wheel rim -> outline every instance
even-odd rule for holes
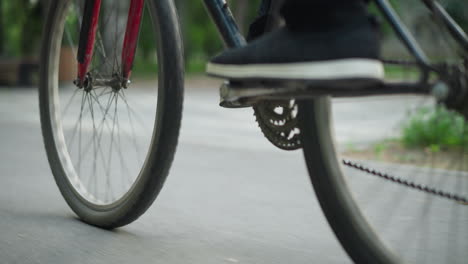
[[[468,125],[461,106],[456,113],[438,104],[433,96],[378,97],[331,99],[331,107],[330,132],[325,132],[318,127],[312,131],[323,135],[316,136],[322,140],[313,145],[306,139],[305,150],[311,153],[308,158],[318,162],[312,155],[328,154],[323,163],[328,164],[333,160],[327,175],[315,164],[308,163],[312,180],[320,181],[319,176],[334,178],[321,181],[331,184],[336,191],[343,187],[338,182],[346,186],[343,197],[351,199],[352,206],[359,209],[355,219],[362,217],[365,221],[358,220],[370,233],[374,232],[385,246],[374,250],[390,256],[394,253],[405,263],[464,263],[468,257],[468,206],[453,196],[467,199],[468,193]],[[431,80],[441,80],[456,88],[457,80],[465,83],[468,78],[467,64],[468,52],[456,45],[439,18],[433,15],[423,6],[417,3],[401,2],[398,6],[400,16],[426,52],[431,63],[436,66],[446,63],[465,73],[450,80],[443,74],[435,78],[431,75]],[[413,58],[395,44],[401,42],[387,33],[383,42],[382,58],[398,66],[386,65],[386,81],[399,81],[418,82],[419,71],[410,65]],[[364,263],[372,250],[370,246],[365,253],[355,249],[353,260]],[[337,233],[337,225],[348,226],[348,222],[337,219],[330,214],[328,218]],[[323,202],[338,205],[325,191],[316,190]],[[324,120],[320,113],[299,113],[306,115],[308,120]],[[346,242],[341,241],[349,251],[357,241],[349,238]],[[343,159],[353,161],[346,164],[358,163],[363,166],[344,166]],[[326,151],[313,150],[312,146],[322,146]],[[400,260],[390,260],[391,263],[400,263]],[[462,93],[457,99],[464,98]],[[449,100],[447,105],[454,105]],[[330,138],[326,133],[333,134]],[[316,189],[321,187],[315,184]]]
[[[77,5],[78,1],[68,1],[62,5],[62,16],[57,18],[54,31],[55,37],[50,49],[48,77],[48,89],[50,120],[57,154],[60,161],[61,169],[60,176],[66,178],[73,192],[90,205],[103,208],[112,206],[131,193],[140,176],[149,149],[152,144],[152,134],[155,121],[158,98],[157,88],[157,80],[143,80],[137,77],[132,78],[132,84],[128,89],[96,86],[91,89],[80,89],[73,85],[69,77],[66,81],[59,80],[66,73],[64,64],[67,60],[73,60],[71,70],[76,64],[76,49],[78,41],[79,24],[81,6]],[[127,8],[114,1],[103,1],[100,21],[90,73],[93,78],[110,78],[120,72],[120,51],[124,33]],[[145,45],[154,45],[146,49],[150,51],[154,60],[156,56],[155,39],[145,41]],[[152,76],[157,76],[157,65],[150,64]],[[104,29],[111,26],[112,31]],[[155,31],[151,28],[150,33]]]
[[[462,249],[468,247],[466,236],[468,219],[468,207],[457,202],[437,195],[440,191],[464,197],[468,196],[468,179],[465,147],[458,150],[449,150],[444,147],[438,152],[432,152],[431,146],[406,146],[403,134],[402,130],[415,128],[408,128],[408,124],[421,109],[432,109],[436,108],[433,98],[407,98],[406,104],[402,99],[399,106],[392,102],[399,99],[380,100],[381,106],[373,108],[374,112],[384,108],[389,112],[400,112],[402,121],[383,133],[383,137],[374,139],[360,146],[349,147],[342,138],[338,148],[342,159],[350,160],[365,167],[366,171],[343,165],[342,172],[354,197],[362,212],[375,231],[388,247],[406,263],[422,263],[433,262],[462,263],[467,256]],[[452,159],[453,155],[450,151],[458,152],[459,158]],[[358,124],[354,129],[364,131]],[[338,116],[341,110],[337,109],[334,114]],[[466,129],[464,124],[462,134],[466,134]],[[389,177],[394,177],[395,181],[388,181]],[[336,137],[340,138],[340,132],[336,132]],[[391,113],[386,117],[391,120]],[[445,121],[440,119],[437,123]],[[438,191],[427,191],[433,189]]]
[[[468,218],[467,207],[455,201],[414,190],[393,182],[388,183],[383,179],[343,166],[341,162],[343,157],[352,158],[353,153],[347,153],[343,139],[336,135],[343,127],[338,119],[330,122],[330,129],[319,128],[327,124],[326,104],[320,99],[315,99],[314,107],[302,106],[301,110],[307,109],[306,120],[319,120],[318,127],[300,130],[317,134],[317,139],[312,141],[303,137],[304,148],[311,178],[322,205],[332,226],[349,254],[356,262],[397,263],[424,263],[431,262],[464,263],[468,242],[466,238]],[[421,176],[428,176],[432,179],[443,176],[445,185],[439,187],[447,191],[457,191],[465,196],[468,190],[466,172],[455,171],[450,174],[438,168],[428,168],[384,162],[377,163],[373,161],[360,159],[360,163],[365,164],[378,171],[384,171],[408,180],[421,181]],[[352,112],[352,108],[340,106],[343,102],[332,102],[336,109],[332,111],[335,116],[340,114],[340,108],[346,109],[346,113]],[[414,175],[408,179],[405,174],[409,169]],[[447,177],[457,177],[458,180],[448,181]],[[337,131],[331,137],[327,134],[331,131]],[[434,184],[438,181],[426,181],[426,184]],[[353,127],[354,132],[359,131],[359,127]],[[319,154],[312,154],[322,148]],[[399,261],[394,255],[400,256]],[[336,149],[329,147],[335,145]]]
[[[429,116],[442,114],[430,126],[446,122],[447,110],[425,110],[431,107],[438,109],[432,97],[410,97],[392,97],[337,99],[331,100],[333,119],[328,120],[325,116],[324,103],[314,110],[308,107],[305,120],[318,120],[318,127],[310,130],[302,136],[305,151],[313,154],[306,154],[306,158],[313,183],[322,203],[333,203],[335,210],[327,213],[329,221],[350,255],[358,262],[378,260],[368,258],[373,247],[382,241],[385,246],[378,246],[374,253],[377,257],[397,255],[406,263],[463,263],[467,256],[468,240],[466,236],[468,232],[468,206],[452,198],[453,193],[465,199],[468,195],[467,146],[454,148],[456,156],[450,152],[450,146],[443,146],[437,153],[426,147],[419,150],[409,148],[399,149],[394,146],[404,147],[401,133],[407,133],[408,125],[413,125],[415,116],[421,122],[428,122],[433,117],[419,116],[422,108]],[[358,170],[343,165],[342,159],[351,160],[368,168]],[[416,160],[397,160],[391,155],[404,157],[401,152],[416,154]],[[459,132],[460,137],[465,137],[468,132],[466,120]],[[336,211],[345,212],[348,221],[337,220]],[[303,137],[315,135],[319,138],[314,144]],[[462,118],[457,114],[451,114],[449,120],[456,122]],[[340,228],[348,225],[358,226],[353,235],[349,235],[351,227]],[[335,186],[327,192],[321,189],[325,184]],[[324,160],[317,160],[313,155],[325,155]],[[356,246],[357,241],[368,241],[366,245]],[[337,192],[342,201],[334,197],[332,192]],[[400,260],[392,260],[388,263],[400,263]],[[448,197],[439,191],[452,194]],[[388,149],[381,149],[383,142]],[[451,128],[458,126],[449,122]],[[386,178],[396,177],[392,182]],[[319,177],[330,177],[329,181]],[[327,164],[322,167],[316,163]],[[336,209],[344,205],[345,209]],[[319,128],[330,126],[330,129]]]

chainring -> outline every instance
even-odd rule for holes
[[[275,146],[283,150],[296,150],[301,148],[302,146],[300,138],[300,132],[297,119],[298,107],[294,100],[273,100],[271,101],[262,101],[253,106],[255,117],[256,115],[256,120],[264,136]]]

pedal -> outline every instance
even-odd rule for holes
[[[414,93],[414,90],[403,87],[394,87],[390,84],[384,84],[382,81],[373,79],[340,79],[332,82],[328,81],[287,80],[261,81],[250,80],[248,81],[225,81],[220,88],[220,106],[227,108],[239,108],[250,107],[260,101],[270,100],[307,99],[325,95],[336,97],[345,97],[398,94],[405,93]],[[392,89],[381,89],[386,86]]]
[[[281,97],[282,94],[290,93],[292,88],[288,87],[285,83],[278,84],[276,85],[272,83],[268,84],[257,82],[245,82],[225,81],[220,88],[220,106],[227,108],[241,108],[250,107],[254,105],[258,101],[271,99],[273,97]]]

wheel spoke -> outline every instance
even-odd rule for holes
[[[98,142],[98,146],[96,147],[100,148],[100,145],[103,133],[104,124],[106,123],[106,119],[111,106],[112,106],[112,101],[115,96],[116,95],[112,94],[109,96],[109,100],[105,111],[103,115],[103,117],[100,123],[97,128],[97,130],[99,130]],[[86,155],[91,148],[92,143],[93,143],[92,139],[88,141],[84,147],[84,151],[83,155]]]
[[[81,169],[82,153],[81,147],[82,135],[82,115],[83,111],[81,110],[79,120],[79,130],[78,149],[78,175],[82,174],[81,173]],[[81,109],[82,109],[83,109],[86,101],[87,95],[87,93],[83,93],[83,97]]]
[[[45,116],[50,119],[50,126],[43,125],[43,131],[50,135],[44,139],[50,138],[54,139],[54,144],[46,143],[48,156],[53,151],[58,158],[50,159],[60,164],[51,167],[55,177],[62,177],[68,181],[67,188],[72,188],[73,192],[63,190],[63,186],[59,186],[63,194],[71,193],[79,195],[89,208],[102,208],[119,204],[121,198],[134,191],[133,186],[139,179],[139,173],[146,170],[146,156],[149,149],[154,148],[152,140],[154,122],[148,125],[147,118],[153,118],[157,111],[157,107],[152,108],[150,113],[141,111],[140,106],[155,105],[158,101],[151,101],[148,105],[145,81],[141,86],[137,71],[132,77],[132,85],[126,90],[117,83],[110,84],[104,80],[122,78],[122,65],[121,56],[126,24],[127,3],[110,0],[103,0],[90,63],[86,73],[89,78],[86,86],[79,88],[72,84],[77,77],[79,63],[77,58],[83,22],[84,2],[76,0],[64,0],[51,7],[52,25],[45,35],[51,42],[50,48],[45,55],[51,58],[46,65],[45,81],[49,86],[40,88],[41,121],[44,122],[44,103],[50,105]],[[157,56],[164,54],[157,46]],[[142,34],[147,34],[145,25],[142,29]],[[137,50],[144,48],[138,44]],[[157,23],[150,23],[151,28]],[[47,127],[51,127],[51,131],[47,131]],[[158,31],[152,30],[151,35]],[[135,56],[138,63],[139,56]],[[145,50],[147,45],[145,37]]]
[[[112,196],[111,188],[110,171],[112,160],[113,149],[114,139],[115,128],[116,126],[117,108],[118,96],[114,94],[114,113],[112,126],[109,150],[108,155],[108,169],[106,173],[106,185],[105,196],[107,200],[110,200],[109,196]]]
[[[134,113],[134,111],[130,108],[124,94],[119,94],[123,100],[125,104],[127,111],[129,121],[131,128],[131,132],[132,134],[130,138],[131,138],[133,145],[135,149],[135,152],[138,158],[138,160],[141,160],[141,154],[139,150],[140,149],[137,142],[136,137],[135,129],[132,117],[132,113]]]
[[[64,111],[62,112],[62,116],[66,116],[67,113],[69,108],[70,108],[72,102],[76,95],[76,94],[81,90],[77,88],[78,89],[75,89],[72,95],[66,104]]]
[[[138,105],[137,103],[131,102],[128,100],[130,99],[125,96],[125,92],[122,92],[121,98],[124,102],[130,114],[134,117],[136,122],[139,124],[142,129],[146,131],[150,131],[151,129],[152,128],[148,126],[148,122],[137,112],[131,107],[130,108],[130,104],[134,105]]]
[[[88,104],[90,108],[91,118],[92,116],[93,130],[92,135],[93,155],[93,164],[91,177],[95,178],[97,177],[96,173],[97,167],[97,150],[96,137],[97,131],[94,114],[93,101],[91,98],[93,96],[89,95],[91,96],[88,96]]]

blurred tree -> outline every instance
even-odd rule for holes
[[[0,0],[0,54],[12,56],[20,56],[24,54],[34,54],[38,49],[42,21],[45,16],[49,0],[20,0],[10,1]],[[178,8],[184,37],[186,58],[188,63],[191,61],[206,61],[209,57],[222,50],[222,42],[219,37],[216,29],[204,7],[201,0],[194,1],[180,0],[174,0]],[[254,17],[258,7],[260,0],[227,0],[242,32],[246,33],[248,26]],[[454,18],[463,28],[468,29],[468,13],[466,7],[466,1],[454,0],[441,0],[444,5]],[[140,37],[139,53],[142,58],[151,58],[154,51],[154,40],[149,37],[153,34],[143,34],[149,30],[148,21],[149,16],[145,14],[145,20]],[[405,2],[402,0],[390,0],[396,7]],[[387,25],[384,29],[384,34],[388,34],[390,31]]]
[[[466,1],[454,0],[450,0],[448,1],[444,1],[447,2],[445,6],[447,10],[453,17],[456,22],[466,31],[468,31],[468,8],[467,3]]]
[[[3,10],[4,2],[0,2],[0,56],[2,56],[3,55],[5,51],[4,50],[5,45],[4,38],[5,40],[4,25],[4,18],[3,14],[4,14]]]
[[[1,29],[0,33],[2,37],[0,40],[3,54],[16,57],[24,55],[31,55],[39,49],[39,44],[42,30],[43,12],[43,4],[37,0],[17,0],[15,1],[1,1],[0,15],[1,19],[0,27]]]
[[[24,9],[26,13],[26,17],[21,26],[23,33],[21,39],[21,54],[27,56],[36,55],[40,47],[41,35],[42,31],[43,19],[43,11],[42,2],[29,0],[22,0]]]

